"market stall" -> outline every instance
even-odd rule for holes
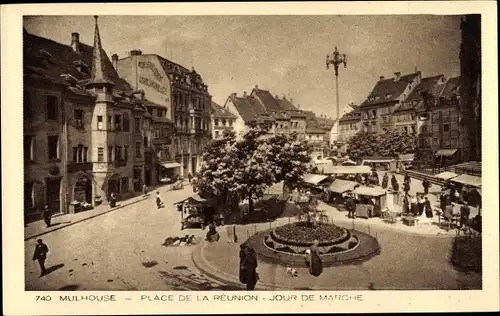
[[[457,174],[452,172],[447,171],[440,173],[434,176],[437,177],[435,178],[441,179],[446,181],[456,177],[459,175]]]
[[[371,170],[370,166],[327,166],[329,167],[324,169],[324,174],[327,175],[344,175],[363,174],[370,174]]]
[[[214,209],[211,203],[207,200],[201,197],[197,193],[187,198],[174,204],[176,205],[178,210],[181,214],[181,230],[188,227],[195,226],[199,226],[203,228],[212,221],[219,225],[222,225],[224,219],[222,214],[216,214]]]
[[[323,194],[324,195],[326,187],[333,181],[333,177],[329,175],[307,174],[306,173],[303,177],[303,182],[305,187],[310,191],[312,196],[322,199],[324,198]]]
[[[361,201],[356,206],[356,216],[368,218],[381,215],[383,210],[386,208],[386,199],[387,191],[381,187],[377,186],[371,187],[364,186],[360,186],[355,188],[353,192],[358,201]]]
[[[344,198],[341,196],[345,193],[349,193],[351,192],[360,185],[359,183],[352,181],[345,180],[341,179],[336,179],[328,186],[327,190],[329,194],[328,201],[337,204],[341,204],[344,202]]]
[[[457,183],[468,186],[479,188],[481,188],[482,182],[482,178],[480,177],[470,175],[466,174],[461,175],[450,179],[451,182]]]

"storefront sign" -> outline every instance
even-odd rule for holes
[[[163,77],[160,73],[156,67],[152,62],[147,61],[145,62],[139,62],[138,65],[141,68],[145,68],[150,69],[153,73],[153,74],[158,81],[162,81],[163,79]]]
[[[156,82],[148,78],[140,76],[142,77],[139,78],[139,82],[152,88],[158,92],[168,96],[169,95],[168,90],[166,87],[162,86]]]

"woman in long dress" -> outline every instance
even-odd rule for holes
[[[310,274],[317,277],[321,274],[323,270],[323,266],[318,247],[319,246],[319,242],[318,240],[314,240],[313,244],[310,248],[309,259],[309,270]]]
[[[244,279],[246,282],[246,290],[254,290],[255,286],[257,282],[257,274],[256,269],[258,265],[257,260],[257,256],[254,249],[247,246],[245,255],[242,261],[243,271],[244,275]]]

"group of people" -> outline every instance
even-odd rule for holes
[[[469,220],[470,214],[471,211],[467,201],[463,197],[463,195],[457,187],[451,183],[448,182],[444,187],[439,198],[440,202],[440,208],[444,218],[448,224],[448,229],[450,228],[450,224],[453,220],[453,217],[460,217],[458,222],[459,228],[463,227],[465,223]],[[459,212],[456,212],[456,208],[454,206],[457,204],[461,204]]]
[[[410,196],[409,194],[405,194],[403,198],[402,211],[403,214],[411,215],[415,217],[420,216],[425,212],[426,218],[432,218],[433,214],[432,207],[428,197],[423,194],[418,194],[415,196]]]

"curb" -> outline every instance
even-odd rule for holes
[[[49,233],[77,224],[102,215],[112,212],[125,207],[125,206],[129,206],[138,203],[147,199],[147,197],[143,197],[142,199],[139,199],[135,201],[115,207],[101,213],[95,214],[91,216],[83,218],[73,222],[67,224],[61,225],[53,229],[45,231],[44,232],[29,236],[24,238],[24,242],[29,240]]]

